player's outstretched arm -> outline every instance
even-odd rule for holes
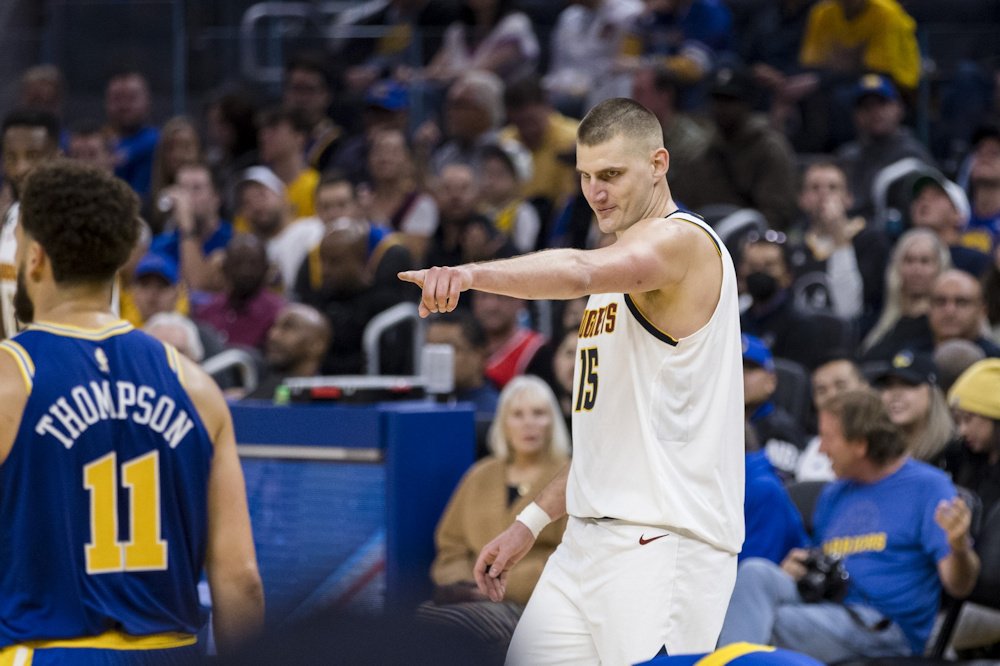
[[[483,548],[474,566],[474,575],[479,589],[495,602],[501,601],[505,595],[507,578],[510,570],[529,552],[535,541],[536,537],[528,526],[518,520]],[[567,464],[564,468],[539,494],[534,503],[540,509],[545,512],[551,521],[559,519],[566,513],[566,486],[571,464]]]
[[[214,634],[221,651],[225,651],[259,629],[263,621],[264,609],[263,588],[257,565],[241,465],[238,457],[231,416],[224,398],[212,379],[192,363],[183,359],[186,385],[214,442],[214,452],[208,490],[208,542],[206,566],[212,598]]]

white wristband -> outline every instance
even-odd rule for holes
[[[520,522],[528,528],[536,539],[541,531],[553,520],[537,503],[532,502],[521,511],[516,518],[516,521]]]

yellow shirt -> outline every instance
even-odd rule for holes
[[[857,16],[849,21],[845,16],[840,3],[835,0],[822,0],[811,10],[800,54],[800,62],[804,67],[829,66],[835,61],[857,59],[857,65],[866,70],[890,75],[899,86],[912,89],[918,85],[920,71],[920,57],[915,33],[916,23],[895,0],[869,0],[867,7]]]
[[[319,172],[310,167],[302,171],[292,182],[287,184],[287,199],[292,208],[294,219],[298,219],[315,215],[315,193],[320,177]]]
[[[558,159],[558,154],[575,152],[576,134],[579,121],[554,112],[550,116],[548,126],[540,147],[532,152],[532,176],[522,189],[525,200],[543,196],[556,203],[575,192],[575,167],[574,163],[566,164]],[[515,127],[511,126],[502,130],[501,137],[520,141],[520,135]]]

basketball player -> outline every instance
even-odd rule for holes
[[[10,186],[13,202],[6,211],[0,229],[0,339],[13,336],[18,329],[13,310],[13,298],[16,287],[15,273],[16,231],[20,193],[25,178],[33,167],[59,156],[59,123],[55,116],[42,111],[30,110],[15,110],[5,117],[1,128],[3,174]]]
[[[263,604],[242,477],[230,417],[222,395],[208,376],[171,348],[112,316],[108,303],[115,273],[130,253],[138,233],[138,200],[125,183],[92,168],[62,160],[35,167],[22,188],[17,258],[16,315],[28,328],[0,345],[0,664],[173,664],[191,656],[204,621],[196,588],[204,566],[212,594],[216,639],[223,650],[260,624]]]
[[[515,523],[483,549],[474,569],[481,590],[495,600],[503,598],[508,572],[528,550],[542,526],[568,512],[570,521],[562,543],[549,560],[514,635],[507,655],[510,664],[625,664],[648,660],[659,653],[678,654],[712,651],[715,646],[735,579],[736,557],[743,540],[743,409],[741,345],[733,261],[715,233],[697,217],[677,211],[666,182],[669,159],[657,118],[632,99],[611,99],[596,106],[580,124],[577,137],[577,166],[585,195],[603,232],[618,236],[614,245],[594,250],[556,249],[499,261],[400,273],[401,278],[422,286],[421,315],[454,310],[462,291],[473,289],[531,299],[570,299],[591,293],[579,332],[572,415],[574,454],[571,466],[546,487]]]

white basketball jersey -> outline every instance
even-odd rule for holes
[[[7,211],[0,227],[0,325],[2,329],[0,337],[9,338],[16,334],[19,329],[14,313],[14,295],[16,291],[16,252],[17,248],[16,229],[18,220],[19,202],[13,202]]]
[[[744,537],[744,411],[740,328],[735,271],[730,255],[713,230],[694,216],[677,212],[668,217],[699,225],[711,238],[721,255],[723,276],[719,302],[708,323],[692,335],[676,340],[654,327],[627,294],[591,295],[581,324],[574,380],[572,427],[574,450],[567,490],[567,513],[580,518],[612,518],[676,531],[704,541],[724,551],[739,553]]]

